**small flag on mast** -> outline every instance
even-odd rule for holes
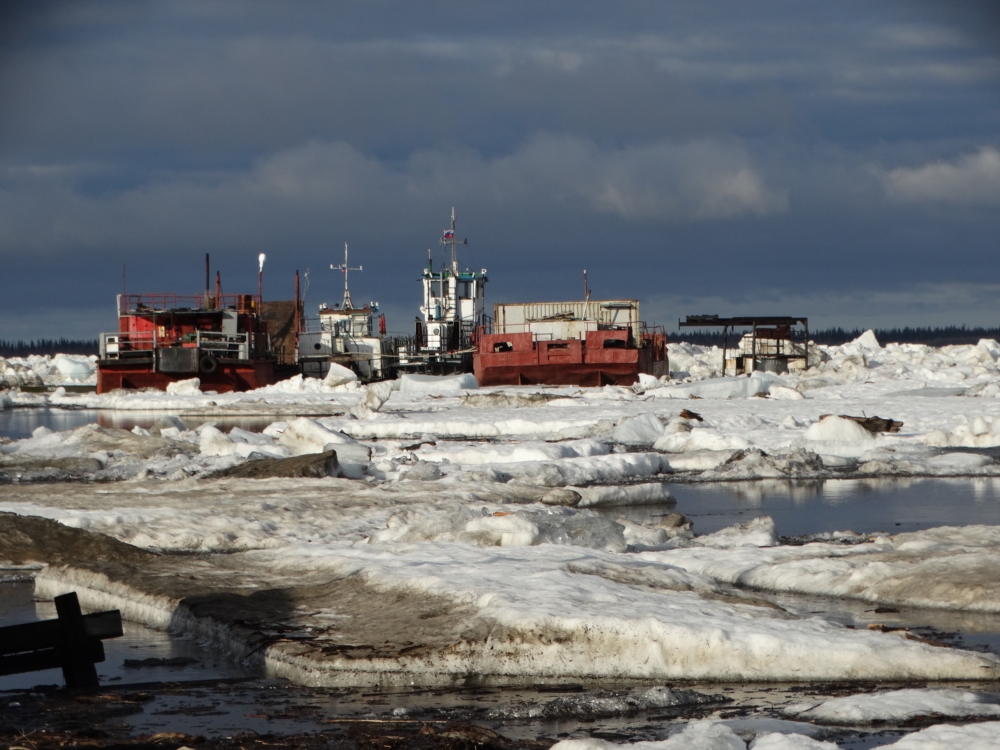
[[[454,230],[445,230],[443,234],[443,240],[453,240],[455,236]]]

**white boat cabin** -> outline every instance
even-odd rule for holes
[[[331,265],[331,269],[343,272],[345,281],[343,302],[330,307],[325,302],[319,306],[318,318],[311,328],[299,334],[298,355],[303,375],[322,378],[329,372],[331,361],[353,369],[362,381],[384,378],[388,373],[388,357],[383,358],[385,346],[384,317],[379,314],[377,301],[361,307],[354,307],[348,287],[348,271],[362,271],[364,267],[348,268],[348,250],[345,242],[345,258],[342,266]]]
[[[426,352],[444,352],[461,350],[469,346],[476,327],[482,323],[485,306],[485,285],[487,281],[486,270],[460,270],[457,258],[457,244],[467,244],[467,240],[457,241],[455,231],[455,213],[453,208],[450,228],[444,231],[440,243],[451,247],[451,264],[435,272],[431,258],[421,277],[423,289],[423,298],[420,309],[423,319],[417,334],[419,349]]]

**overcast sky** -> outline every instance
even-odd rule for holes
[[[328,265],[341,262],[344,242],[350,242],[354,301],[381,301],[391,330],[409,331],[420,300],[419,274],[456,206],[463,265],[488,269],[487,302],[580,298],[585,267],[595,297],[639,297],[644,319],[676,328],[677,317],[703,313],[805,315],[813,326],[1000,325],[1000,2],[811,2],[586,2],[305,2],[196,0],[49,3],[29,0],[0,4],[0,340],[50,337],[90,338],[115,327],[114,302],[126,263],[129,292],[199,292],[208,251],[227,292],[256,291],[257,253],[266,252],[265,299],[291,299],[294,270],[311,270],[306,308],[341,299],[342,280]]]

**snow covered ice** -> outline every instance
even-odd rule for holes
[[[96,356],[57,354],[53,356],[47,355],[32,355],[25,357],[0,358],[0,388],[18,388],[22,386],[59,385],[96,385]]]
[[[953,689],[908,689],[881,693],[874,695],[858,695],[827,700],[817,705],[813,704],[790,706],[783,711],[786,715],[801,721],[810,721],[829,724],[870,724],[889,721],[904,721],[917,717],[934,715],[959,719],[1000,717],[1000,696]]]
[[[814,739],[804,734],[772,732],[755,736],[748,744],[726,722],[705,721],[687,724],[681,731],[665,740],[616,743],[599,739],[574,739],[564,740],[553,745],[551,750],[839,750],[840,746],[835,742]],[[877,745],[888,750],[953,750],[956,746],[968,750],[993,750],[1000,739],[1000,721],[959,726],[945,724],[932,726],[905,736],[897,741]]]
[[[466,678],[774,681],[861,680],[909,682],[1000,680],[1000,660],[990,653],[946,647],[892,628],[856,629],[776,603],[776,596],[824,596],[885,605],[1000,613],[1000,531],[992,525],[948,526],[912,533],[820,539],[786,545],[771,519],[761,518],[711,534],[695,535],[685,523],[660,524],[619,517],[611,509],[674,503],[669,483],[801,478],[1000,475],[1000,347],[994,342],[940,348],[879,344],[868,334],[842,347],[818,347],[810,369],[788,375],[721,379],[719,350],[671,344],[673,382],[643,382],[637,388],[515,387],[475,389],[469,378],[404,377],[399,382],[363,385],[339,372],[325,380],[296,378],[248,393],[213,394],[180,383],[168,393],[26,393],[19,389],[33,378],[56,385],[87,380],[86,361],[4,362],[5,409],[84,408],[155,414],[155,419],[130,431],[92,425],[0,442],[0,512],[53,521],[148,554],[143,575],[114,559],[72,558],[36,539],[25,548],[0,547],[6,563],[38,562],[37,588],[45,597],[76,589],[87,608],[120,608],[129,619],[206,636],[286,677],[308,684],[453,684]],[[947,719],[991,718],[998,703],[969,690],[904,691],[799,708],[795,721],[884,721],[931,709]],[[343,479],[213,479],[212,474],[238,463],[320,453],[336,450]],[[650,747],[747,747],[727,724],[696,723]],[[833,746],[821,738],[774,733],[752,740],[761,748]],[[849,417],[878,416],[904,423],[899,433],[873,433]],[[262,433],[224,426],[224,417],[258,415],[271,423]],[[257,647],[278,620],[301,635]],[[244,603],[250,614],[202,602],[222,592]],[[900,747],[933,747],[937,737],[926,728]],[[975,747],[975,724],[965,745]]]

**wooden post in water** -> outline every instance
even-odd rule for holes
[[[54,598],[54,602],[58,613],[60,633],[60,643],[58,650],[62,652],[62,669],[67,688],[95,688],[99,686],[95,663],[89,653],[90,641],[87,636],[77,594],[72,592]]]

